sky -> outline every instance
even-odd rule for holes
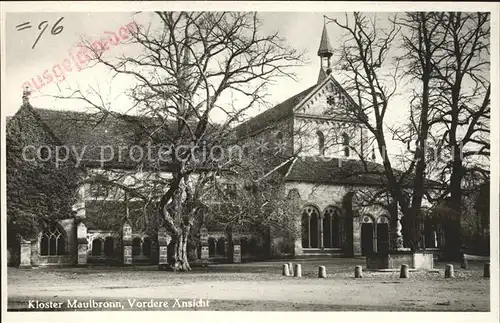
[[[5,21],[5,77],[8,81],[3,88],[5,95],[2,107],[2,115],[12,116],[19,108],[22,102],[23,83],[42,78],[45,70],[54,71],[55,66],[62,66],[66,60],[75,61],[76,47],[82,38],[98,39],[112,32],[120,33],[120,28],[135,20],[140,24],[147,25],[156,14],[148,12],[40,12],[7,13]],[[306,65],[293,69],[297,76],[297,80],[283,79],[269,87],[268,99],[273,106],[298,93],[316,83],[320,65],[317,53],[324,21],[324,14],[332,19],[345,20],[345,12],[258,12],[262,23],[262,34],[269,34],[277,31],[293,47],[299,51],[306,51]],[[80,88],[84,89],[91,85],[105,92],[113,110],[126,112],[131,103],[123,93],[127,88],[128,83],[115,79],[111,80],[110,72],[100,67],[94,67],[77,72],[73,62],[72,72],[64,72],[65,81],[57,83],[62,87]],[[31,92],[30,101],[33,106],[40,108],[77,110],[82,108],[74,101],[53,99],[52,95],[58,95],[60,88],[53,82],[40,89]],[[407,98],[403,95],[395,98],[386,118],[388,125],[393,125],[407,119]],[[120,43],[105,54],[109,56],[134,55],[137,49]],[[326,24],[333,47],[341,41],[342,31],[334,23]],[[406,147],[388,137],[388,155],[398,155]],[[264,111],[267,107],[260,106],[248,111],[247,115],[250,117]],[[381,18],[379,26],[384,27],[384,19],[389,13],[379,12],[376,17]],[[29,23],[31,28],[19,30],[22,23]],[[334,75],[342,84],[341,76]],[[404,86],[399,89],[404,94]]]
[[[96,39],[106,35],[110,32],[119,32],[120,28],[133,21],[147,25],[155,15],[150,12],[135,13],[131,12],[46,12],[42,13],[7,13],[6,18],[6,77],[8,81],[5,88],[6,92],[5,104],[2,108],[2,113],[8,116],[13,115],[19,108],[22,102],[23,83],[42,78],[46,70],[52,71],[55,65],[61,66],[65,60],[76,56],[76,47],[82,38]],[[277,104],[298,93],[316,83],[320,64],[317,54],[324,22],[324,14],[330,18],[345,19],[345,13],[339,12],[259,12],[262,23],[262,34],[278,33],[295,49],[306,52],[306,64],[293,70],[297,76],[296,80],[284,78],[269,87],[268,99],[271,105]],[[57,84],[62,87],[83,88],[89,85],[108,89],[113,110],[126,111],[130,103],[123,93],[128,85],[124,83],[120,83],[115,80],[110,83],[110,72],[98,66],[76,72],[74,65],[72,71],[64,74],[65,80]],[[79,109],[78,105],[73,101],[55,99],[51,96],[59,94],[60,88],[53,82],[38,90],[34,89],[30,96],[30,102],[34,107],[50,109]],[[106,55],[134,55],[135,49],[121,44],[112,48]],[[341,31],[331,22],[326,26],[333,46],[340,41]],[[261,106],[247,112],[249,117],[264,111],[267,107]],[[62,31],[54,35],[50,32],[53,27],[63,26]],[[28,21],[32,27],[18,31],[20,25]],[[40,32],[39,27],[48,26],[34,46],[34,44]],[[398,118],[397,114],[391,119]]]
[[[81,37],[88,37],[92,39],[104,36],[108,31],[119,31],[120,27],[134,20],[147,24],[151,20],[152,13],[73,13],[9,13],[6,18],[6,76],[9,81],[6,88],[8,94],[7,105],[2,111],[7,115],[11,115],[16,112],[22,101],[22,89],[25,82],[42,75],[45,70],[49,69],[75,54],[75,48]],[[269,100],[273,103],[278,103],[310,86],[316,82],[319,69],[319,59],[316,54],[319,44],[325,14],[333,18],[341,18],[343,13],[274,13],[262,12],[260,16],[263,24],[262,33],[269,33],[278,31],[281,36],[285,38],[290,45],[300,51],[307,51],[308,64],[294,70],[298,76],[298,80],[283,79],[269,90]],[[52,83],[40,90],[32,93],[30,101],[34,106],[46,108],[68,108],[66,102],[56,102],[52,99],[43,96],[53,95],[58,92],[57,86]],[[94,84],[96,78],[103,81],[109,74],[94,67],[91,71],[84,71],[67,73],[65,82],[60,82],[61,86],[80,84]],[[105,55],[132,54],[134,49],[116,46]],[[43,21],[48,21],[48,26],[33,50],[32,47],[39,33],[36,26]],[[64,27],[63,31],[56,35],[50,33],[51,27],[60,17],[64,17],[59,24]],[[339,31],[331,23],[328,27],[333,43],[337,37]],[[29,21],[33,28],[17,31],[16,26]]]

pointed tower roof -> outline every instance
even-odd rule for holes
[[[333,48],[330,41],[325,24],[323,28],[320,45],[318,51],[318,56],[324,56],[329,57],[333,55]]]

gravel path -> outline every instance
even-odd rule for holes
[[[116,267],[44,269],[23,270],[8,268],[8,309],[27,309],[28,300],[50,301],[85,300],[119,300],[127,305],[129,299],[173,301],[177,299],[196,299],[211,300],[210,310],[369,310],[389,311],[393,310],[424,311],[489,311],[489,279],[483,278],[480,264],[471,267],[468,271],[460,270],[458,264],[455,265],[456,279],[445,279],[442,269],[436,272],[411,272],[409,279],[400,279],[398,272],[365,272],[362,279],[353,279],[353,267],[363,261],[354,259],[330,259],[321,261],[302,261],[303,278],[281,277],[281,262],[266,262],[235,265],[216,265],[186,273],[159,272],[153,267],[120,268]],[[326,279],[317,279],[317,264],[326,265],[328,275]],[[444,264],[437,264],[436,268],[444,268]]]

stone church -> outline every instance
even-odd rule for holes
[[[356,104],[333,76],[331,66],[333,49],[325,27],[321,36],[318,54],[320,65],[318,80],[303,91],[234,128],[239,143],[248,149],[262,147],[267,143],[281,147],[286,154],[299,156],[284,166],[287,195],[300,203],[302,209],[295,215],[301,234],[291,239],[271,234],[265,247],[269,252],[257,247],[263,245],[260,237],[242,233],[237,237],[241,244],[241,257],[259,257],[258,252],[263,252],[270,257],[292,256],[296,257],[319,256],[357,257],[390,250],[391,236],[400,235],[397,215],[391,217],[387,209],[373,205],[357,206],[353,199],[354,193],[362,190],[371,191],[381,188],[380,166],[372,160],[373,148],[369,146],[367,130],[361,124],[344,120],[331,112],[337,107]],[[111,213],[127,214],[127,219],[134,219],[134,212],[140,212],[141,208],[134,200],[96,184],[87,183],[79,187],[72,215],[40,233],[36,239],[22,240],[20,266],[71,265],[92,263],[155,264],[162,258],[168,243],[163,232],[154,235],[132,220],[124,224],[118,232],[102,219],[114,219]],[[32,126],[27,132],[42,132],[46,134],[38,143],[54,145],[62,143],[71,146],[114,145],[117,141],[124,142],[130,139],[122,131],[119,121],[108,120],[96,127],[68,122],[78,118],[80,112],[48,110],[32,108],[29,104],[25,104],[8,123],[7,128],[14,127],[17,118]],[[233,243],[224,231],[208,228],[208,258],[229,259]],[[423,230],[426,237],[423,248],[438,250],[446,242],[440,223],[430,221]],[[81,162],[92,174],[99,176],[99,164],[96,160],[96,151],[89,149]],[[114,166],[126,173],[131,170],[125,163]],[[25,144],[37,145],[28,135]],[[367,163],[371,172],[362,172]],[[360,155],[370,160],[366,163],[362,162]],[[106,196],[108,203],[102,203]]]

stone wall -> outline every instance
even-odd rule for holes
[[[314,206],[320,213],[325,211],[329,207],[334,207],[343,210],[343,215],[345,218],[346,214],[344,207],[344,199],[348,193],[358,190],[371,190],[367,187],[356,187],[331,184],[330,185],[298,182],[289,182],[286,187],[287,191],[296,190],[304,207],[308,205]],[[352,250],[353,254],[348,256],[361,256],[361,228],[363,221],[363,216],[368,215],[375,224],[382,217],[388,217],[387,210],[377,206],[359,208],[354,201],[353,204],[352,232],[345,232],[346,236],[346,242],[352,241]],[[294,241],[290,241],[290,248],[293,248],[295,255],[301,255],[303,252],[301,237],[300,234]],[[297,215],[297,227],[301,225],[301,210]],[[352,235],[352,238],[348,239],[347,235]]]

